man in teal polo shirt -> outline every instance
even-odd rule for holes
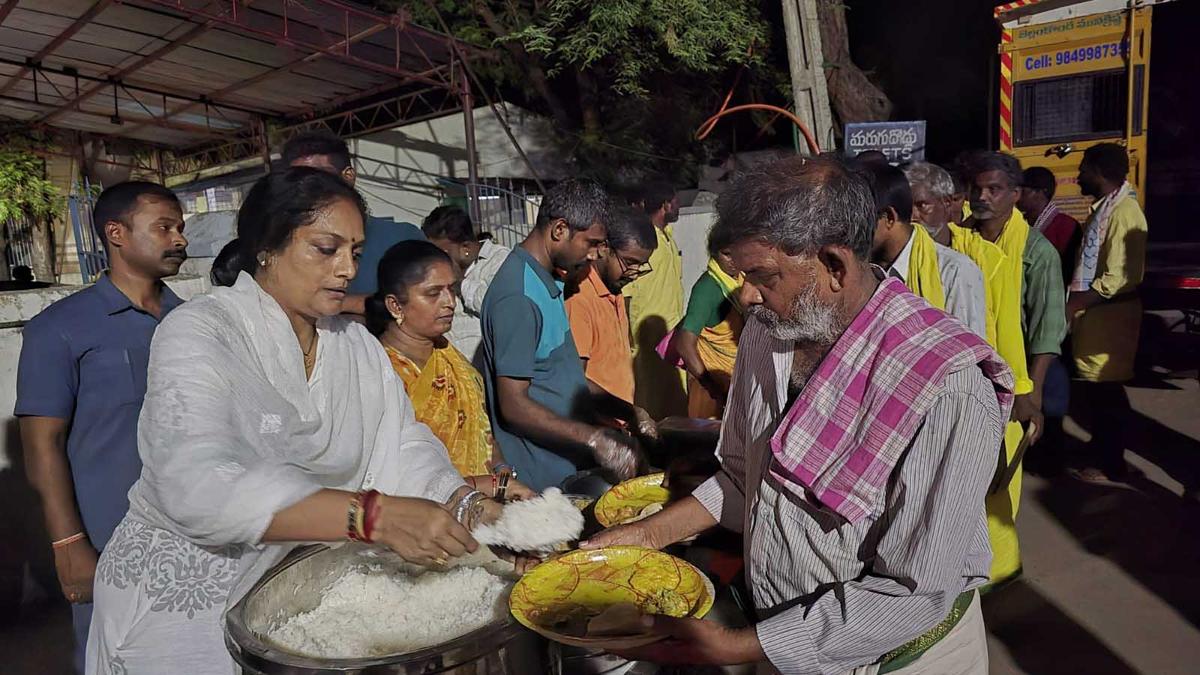
[[[628,435],[592,424],[596,412],[620,407],[612,397],[596,397],[591,394],[570,330],[563,299],[563,278],[573,278],[598,257],[599,248],[606,243],[610,201],[601,187],[591,181],[566,180],[547,192],[540,206],[534,229],[504,262],[493,279],[482,306],[484,373],[488,406],[496,442],[523,482],[536,490],[557,486],[579,470],[599,465],[622,480],[632,477],[639,462],[636,442]],[[632,417],[632,408],[626,404],[625,411]]]

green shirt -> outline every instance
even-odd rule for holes
[[[733,304],[725,295],[721,287],[711,274],[705,273],[693,285],[686,312],[680,324],[681,328],[695,335],[699,335],[703,329],[713,327],[720,323],[733,308]]]
[[[1062,279],[1061,262],[1058,252],[1040,232],[1031,228],[1024,250],[1022,288],[1022,327],[1025,339],[1026,352],[1029,357],[1040,354],[1061,354],[1061,344],[1067,334],[1067,324],[1065,314],[1065,292]]]

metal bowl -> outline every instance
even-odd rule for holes
[[[266,631],[279,621],[316,608],[322,591],[348,569],[380,554],[377,549],[357,544],[350,544],[332,549],[320,544],[300,549],[267,572],[242,599],[226,613],[225,632],[226,645],[234,659],[247,673],[263,675],[307,675],[384,674],[425,675],[437,673],[502,675],[544,672],[544,649],[538,637],[522,627],[509,615],[481,628],[436,646],[408,653],[359,659],[326,659],[301,656],[275,646],[264,638]]]

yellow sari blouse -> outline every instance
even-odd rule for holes
[[[494,442],[485,404],[482,376],[457,349],[448,344],[443,347],[435,348],[424,368],[420,368],[411,360],[392,347],[384,345],[393,367],[404,383],[413,405],[416,420],[427,425],[445,446],[454,467],[464,476],[475,476],[489,474],[489,463],[492,459]]]

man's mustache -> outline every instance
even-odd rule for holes
[[[182,261],[187,259],[187,254],[185,249],[173,249],[163,253],[163,259],[178,259]]]

